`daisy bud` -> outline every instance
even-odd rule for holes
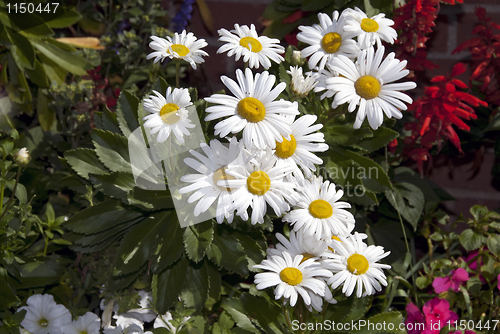
[[[296,50],[292,52],[291,60],[291,64],[294,66],[301,66],[305,63],[306,59],[301,56],[301,51],[297,50]]]
[[[14,160],[17,164],[21,165],[25,165],[28,164],[31,158],[28,151],[26,147],[25,147],[21,149],[14,155]]]

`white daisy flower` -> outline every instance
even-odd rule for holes
[[[275,148],[277,142],[282,142],[283,138],[290,140],[291,129],[282,114],[288,114],[295,115],[299,114],[296,104],[284,100],[274,101],[286,87],[286,83],[281,83],[272,89],[276,79],[275,75],[271,75],[266,71],[255,74],[255,80],[251,70],[247,68],[244,75],[241,70],[236,70],[237,83],[224,75],[220,79],[236,97],[220,94],[216,94],[204,99],[210,103],[221,104],[206,109],[207,114],[205,121],[232,116],[214,125],[215,135],[220,135],[221,139],[231,133],[237,133],[243,130],[243,141],[246,147],[250,148],[255,145],[258,149],[265,149],[266,147]]]
[[[21,324],[24,328],[33,334],[62,334],[62,327],[72,322],[71,314],[65,306],[56,303],[52,295],[46,294],[42,295],[38,294],[30,296],[27,300],[27,306],[18,308],[21,310],[26,310],[27,312]]]
[[[227,43],[218,48],[217,53],[223,53],[228,51],[227,56],[230,57],[236,54],[235,59],[237,62],[242,56],[244,62],[248,62],[249,68],[259,68],[259,63],[267,70],[271,65],[270,59],[278,64],[285,59],[279,54],[283,54],[286,50],[279,43],[279,39],[274,39],[264,36],[258,36],[254,25],[252,23],[250,27],[243,25],[234,24],[235,29],[230,31],[223,29],[217,30],[220,36],[219,41]]]
[[[335,95],[332,108],[349,102],[348,111],[352,112],[359,106],[354,125],[356,129],[360,127],[367,115],[370,126],[376,130],[383,123],[383,113],[389,118],[393,117],[397,119],[403,118],[400,110],[406,110],[407,106],[404,102],[411,104],[412,100],[409,96],[400,92],[415,88],[417,84],[413,82],[391,83],[406,76],[410,72],[404,69],[407,62],[395,59],[395,54],[391,53],[382,61],[385,49],[381,45],[374,54],[373,47],[361,51],[355,64],[348,57],[340,56],[332,60],[331,69],[338,72],[341,76],[328,78],[326,82],[327,89],[331,90]]]
[[[382,269],[391,269],[390,265],[376,263],[390,254],[390,252],[385,252],[382,246],[365,245],[361,238],[355,234],[349,238],[340,237],[341,241],[332,243],[336,253],[327,255],[332,259],[323,261],[323,265],[331,270],[336,274],[327,281],[334,289],[343,284],[342,292],[348,297],[353,293],[355,287],[357,286],[356,296],[359,298],[363,296],[370,295],[382,289],[381,285],[387,286],[386,277]]]
[[[360,9],[356,7],[355,10],[351,9],[345,10],[343,14],[345,17],[345,23],[344,30],[355,33],[355,37],[357,37],[358,44],[361,49],[365,49],[377,43],[377,46],[381,46],[381,40],[393,44],[395,39],[397,39],[397,32],[392,26],[394,25],[394,21],[385,17],[384,12],[370,18]]]
[[[98,316],[91,312],[87,312],[85,315],[81,316],[76,320],[66,325],[62,326],[62,332],[65,334],[99,334],[100,326],[101,322]]]
[[[322,240],[318,241],[310,237],[308,238],[302,233],[291,231],[290,234],[290,240],[280,233],[276,233],[276,237],[280,242],[273,248],[268,248],[267,251],[268,256],[280,256],[283,251],[288,252],[293,258],[297,255],[302,255],[303,257],[302,262],[311,259],[318,260],[321,255],[328,249],[329,242]]]
[[[314,91],[314,92],[318,93],[319,92],[323,92],[323,93],[320,97],[321,101],[322,100],[326,98],[331,98],[334,96],[335,92],[327,89],[327,80],[330,78],[334,77],[338,77],[340,75],[335,71],[331,70],[328,62],[323,70],[318,71],[319,76],[317,85],[315,86]]]
[[[209,145],[201,142],[200,147],[205,155],[190,149],[190,153],[197,159],[189,158],[183,159],[186,164],[198,172],[198,174],[191,174],[180,177],[182,182],[192,183],[178,191],[182,194],[190,192],[197,191],[189,197],[188,203],[192,203],[198,201],[194,210],[195,217],[208,210],[217,199],[216,218],[219,224],[223,223],[225,217],[230,224],[233,220],[234,214],[231,198],[231,189],[226,186],[218,186],[217,181],[222,180],[234,179],[233,176],[226,174],[225,170],[230,163],[233,162],[244,149],[242,144],[238,142],[237,137],[231,137],[228,148],[217,140],[212,140]]]
[[[200,50],[208,45],[204,39],[197,39],[192,32],[188,33],[184,30],[181,34],[175,33],[173,38],[166,35],[166,39],[155,36],[151,36],[152,41],[149,45],[154,51],[147,56],[147,59],[155,58],[154,63],[167,58],[174,59],[181,59],[189,63],[193,69],[197,69],[197,64],[201,64],[205,61],[201,56],[208,56],[208,53],[202,50]]]
[[[306,73],[306,77],[303,75],[301,67],[295,66],[296,67],[291,66],[287,73],[291,74],[291,89],[293,93],[297,96],[302,97],[306,96],[316,85],[319,79],[319,74],[311,72]]]
[[[283,217],[283,221],[292,223],[294,231],[299,231],[303,233],[307,236],[314,236],[316,240],[324,239],[329,240],[332,235],[346,234],[351,232],[354,228],[355,222],[353,215],[345,209],[351,207],[349,203],[338,201],[343,195],[343,190],[336,191],[334,184],[328,181],[322,182],[322,177],[314,177],[309,180],[305,180],[304,185],[300,190],[301,198],[296,206],[299,207],[291,211]]]
[[[184,135],[189,136],[188,128],[194,128],[195,126],[188,117],[188,110],[185,108],[192,105],[188,89],[176,88],[172,91],[171,87],[168,87],[165,97],[156,91],[152,91],[156,96],[150,94],[149,99],[144,99],[144,109],[151,114],[146,116],[142,119],[145,120],[144,126],[152,128],[150,132],[153,135],[158,133],[157,140],[160,143],[165,142],[172,132],[180,143],[184,143]]]
[[[278,157],[277,162],[277,166],[291,165],[295,167],[292,173],[300,185],[304,180],[304,175],[298,166],[301,167],[307,178],[312,177],[312,171],[316,170],[315,164],[322,164],[323,160],[311,152],[322,152],[327,151],[329,146],[324,141],[324,133],[316,132],[324,126],[321,124],[312,125],[317,120],[317,116],[313,115],[304,115],[296,120],[294,115],[285,116],[287,120],[291,125],[291,140],[283,139],[282,143],[276,141],[275,155]]]
[[[311,259],[302,262],[302,255],[298,255],[293,258],[286,250],[281,256],[273,256],[269,259],[263,260],[261,264],[253,266],[270,272],[259,273],[255,275],[255,282],[257,290],[261,290],[269,287],[276,286],[274,292],[276,301],[283,297],[290,301],[291,307],[295,306],[299,293],[307,306],[311,304],[311,294],[315,293],[323,297],[327,288],[325,282],[319,278],[331,276],[331,271],[322,268]]]
[[[241,156],[233,163],[231,163],[225,173],[234,177],[234,179],[229,178],[226,180],[217,182],[220,185],[227,185],[232,191],[233,206],[237,211],[237,215],[244,220],[248,219],[247,208],[252,206],[251,224],[262,224],[267,210],[267,204],[273,208],[275,214],[279,216],[290,209],[289,205],[285,200],[293,203],[297,200],[297,195],[294,190],[295,184],[284,180],[284,176],[292,171],[293,166],[280,167],[276,166],[276,158],[270,149],[266,151],[258,152],[256,158],[244,162]]]
[[[309,57],[309,68],[314,69],[319,64],[319,70],[323,69],[328,61],[340,55],[343,55],[354,59],[359,51],[356,41],[353,40],[354,32],[349,32],[344,30],[344,17],[339,15],[338,11],[334,11],[331,19],[327,14],[321,13],[318,14],[319,23],[312,26],[299,26],[300,33],[297,34],[297,39],[302,42],[311,45],[302,50],[302,57]]]

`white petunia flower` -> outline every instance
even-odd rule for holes
[[[294,203],[298,197],[294,191],[295,184],[288,182],[283,179],[286,174],[292,172],[293,166],[276,167],[276,159],[271,150],[258,152],[255,158],[245,162],[241,156],[227,168],[226,173],[235,178],[217,182],[220,185],[226,185],[231,188],[233,204],[238,216],[242,217],[243,220],[248,220],[248,215],[247,210],[250,205],[252,207],[251,224],[262,224],[267,210],[267,204],[273,208],[275,214],[279,216],[290,209],[289,205],[285,200]]]
[[[258,35],[253,24],[249,27],[245,25],[234,24],[235,29],[230,31],[223,29],[217,30],[220,36],[219,41],[227,43],[218,48],[217,53],[227,52],[228,57],[235,55],[235,60],[238,61],[242,56],[244,62],[248,62],[249,68],[259,68],[259,63],[267,70],[271,65],[270,59],[278,64],[285,59],[279,54],[283,54],[286,50],[279,43],[279,39],[274,39],[264,36],[258,36]]]
[[[355,64],[348,57],[340,56],[332,60],[330,64],[331,69],[338,72],[341,76],[328,78],[326,82],[327,89],[334,93],[333,107],[349,102],[348,111],[352,112],[358,107],[354,128],[360,128],[366,116],[372,129],[377,129],[383,122],[384,113],[389,118],[393,117],[397,119],[402,118],[401,110],[406,110],[407,106],[404,102],[411,104],[412,100],[409,96],[400,92],[415,88],[416,84],[412,82],[392,83],[408,75],[409,71],[404,69],[407,62],[395,59],[395,54],[391,53],[382,61],[385,49],[381,45],[375,53],[373,47],[361,51]]]
[[[144,332],[143,327],[136,324],[124,325],[123,324],[115,327],[111,327],[107,328],[104,329],[104,334],[153,334],[150,331]]]
[[[283,217],[283,221],[291,223],[294,230],[305,234],[305,236],[314,236],[316,240],[330,240],[333,235],[337,235],[349,233],[353,230],[355,222],[353,215],[345,209],[351,207],[348,202],[337,201],[344,195],[342,190],[336,191],[334,184],[328,181],[322,182],[322,177],[314,177],[309,180],[305,180],[304,185],[300,191],[301,198],[297,204],[297,208],[291,211]]]
[[[290,123],[291,131],[291,140],[287,140],[283,138],[283,142],[276,142],[275,155],[278,157],[277,162],[277,166],[286,166],[291,165],[295,167],[292,173],[300,185],[304,180],[303,172],[307,178],[312,176],[312,171],[316,171],[316,164],[322,164],[323,160],[315,155],[313,152],[322,152],[327,151],[329,146],[325,142],[323,133],[316,132],[324,126],[321,124],[312,124],[317,120],[317,116],[313,115],[304,115],[296,120],[294,115],[286,115],[286,120]],[[302,167],[300,170],[298,166]]]
[[[301,67],[295,66],[296,67],[291,66],[287,73],[291,74],[291,89],[293,93],[297,96],[302,97],[306,96],[316,85],[319,79],[319,74],[311,72],[306,73],[306,77],[303,75]]]
[[[343,14],[345,17],[345,23],[344,30],[355,33],[355,37],[357,37],[358,44],[361,49],[365,49],[376,44],[381,47],[381,40],[393,44],[395,39],[397,39],[397,32],[392,26],[394,25],[394,21],[386,18],[384,12],[370,18],[360,9],[356,7],[355,10],[351,9],[346,9]]]
[[[21,324],[24,328],[33,334],[62,334],[62,327],[72,322],[71,314],[65,306],[56,303],[52,295],[46,294],[42,295],[38,294],[29,297],[27,301],[27,306],[18,308],[21,310],[26,310],[27,312]]]
[[[325,296],[325,292],[328,288],[322,278],[326,278],[331,277],[331,271],[322,268],[311,259],[302,262],[303,256],[299,254],[293,258],[288,252],[284,251],[280,256],[273,256],[269,259],[263,260],[261,264],[253,266],[269,272],[259,273],[255,275],[255,279],[256,289],[261,290],[270,287],[276,286],[274,292],[276,301],[283,297],[287,300],[289,300],[292,307],[296,304],[299,293],[306,305],[311,305],[311,295],[316,294],[320,296]]]
[[[182,182],[192,183],[191,184],[178,190],[181,194],[190,192],[197,191],[189,197],[188,203],[192,203],[198,201],[194,210],[195,217],[208,210],[217,199],[216,219],[219,224],[223,223],[225,217],[230,224],[233,220],[234,214],[231,198],[231,190],[225,186],[218,186],[217,181],[222,180],[235,179],[224,171],[230,163],[233,162],[244,149],[242,143],[238,143],[237,137],[231,137],[228,148],[216,140],[211,140],[210,146],[203,143],[200,146],[205,155],[190,149],[190,153],[197,159],[189,158],[183,159],[186,164],[198,172],[198,174],[191,174],[180,177]]]
[[[177,328],[170,322],[173,318],[171,313],[167,312],[166,314],[162,315],[158,315],[158,316],[155,320],[153,326],[155,329],[158,328],[167,328],[170,332],[175,334],[176,333],[181,330],[185,322],[186,323],[190,318],[190,316],[185,317],[184,316],[182,321]]]
[[[327,281],[334,289],[343,284],[342,291],[348,298],[357,286],[356,296],[359,298],[363,296],[370,295],[382,289],[381,285],[387,286],[386,277],[382,269],[391,269],[390,265],[376,263],[390,254],[390,252],[385,252],[382,246],[367,246],[358,235],[355,234],[349,238],[340,237],[341,242],[336,241],[331,244],[336,253],[326,255],[332,260],[323,260],[323,266],[333,271],[335,275]]]
[[[157,140],[160,143],[165,142],[172,132],[180,143],[184,143],[184,135],[189,136],[188,128],[194,128],[195,126],[188,117],[188,111],[186,108],[192,104],[189,94],[188,89],[176,88],[172,91],[171,87],[168,87],[165,97],[156,91],[152,91],[156,96],[150,94],[149,99],[144,99],[144,109],[151,114],[142,118],[146,121],[143,126],[151,128],[151,135],[158,133]]]
[[[85,315],[78,317],[78,319],[66,325],[62,326],[62,332],[65,334],[99,334],[100,326],[101,322],[98,316],[91,312],[87,312]]]
[[[185,29],[181,34],[175,33],[173,38],[168,36],[164,39],[156,36],[151,36],[152,41],[149,45],[154,51],[147,56],[147,59],[155,58],[154,63],[167,58],[174,59],[181,59],[189,63],[193,69],[197,69],[197,64],[201,64],[205,61],[201,56],[208,56],[207,52],[200,50],[208,45],[204,39],[197,40],[193,33],[187,33]]]
[[[220,104],[206,109],[207,114],[205,121],[213,120],[224,117],[230,117],[216,124],[214,133],[222,138],[231,133],[238,133],[243,130],[243,142],[247,148],[256,147],[263,150],[267,147],[275,148],[277,141],[282,142],[283,138],[290,140],[291,129],[282,114],[299,115],[296,104],[284,100],[274,101],[286,87],[286,83],[281,83],[272,89],[276,79],[274,75],[270,75],[267,71],[253,75],[251,70],[247,68],[244,75],[241,70],[236,70],[237,83],[225,76],[220,77],[222,81],[235,96],[216,94],[204,99],[209,103]]]
[[[154,320],[157,316],[156,312],[152,309],[152,294],[143,290],[139,290],[138,293],[140,299],[138,304],[140,308],[131,309],[126,312],[119,315],[124,318],[132,318],[136,319],[140,322],[150,322]]]
[[[338,11],[334,11],[331,19],[327,14],[321,13],[318,14],[319,23],[312,26],[299,26],[300,33],[297,34],[297,39],[302,42],[311,45],[302,50],[302,57],[309,57],[309,68],[314,69],[319,64],[319,70],[323,69],[328,61],[340,55],[343,55],[354,59],[359,51],[356,41],[353,40],[354,32],[349,32],[344,30],[344,17],[339,15]]]

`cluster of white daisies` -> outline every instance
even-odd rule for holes
[[[171,332],[175,333],[177,329],[171,324],[172,316],[168,311],[165,315],[160,315],[153,311],[151,304],[152,298],[150,293],[140,290],[138,294],[140,298],[137,308],[131,309],[124,313],[118,313],[118,304],[113,301],[105,305],[103,299],[101,302],[101,308],[103,312],[102,321],[96,314],[89,312],[72,321],[72,316],[68,309],[63,305],[56,303],[52,295],[46,294],[43,295],[37,294],[30,296],[27,301],[27,306],[19,308],[26,311],[25,319],[21,322],[22,328],[20,333],[43,334],[99,334],[102,325],[104,334],[152,334],[152,331],[144,331],[144,323],[149,323],[154,321],[153,328],[166,328]],[[184,318],[180,326],[189,318]]]
[[[235,214],[244,220],[251,219],[252,224],[263,223],[268,206],[293,227],[289,241],[281,234],[276,235],[281,243],[274,249],[268,249],[268,258],[256,267],[267,271],[256,275],[255,280],[258,290],[274,286],[276,299],[283,298],[294,306],[300,293],[306,305],[317,310],[322,310],[323,300],[335,303],[329,285],[334,289],[343,285],[342,291],[349,297],[356,287],[356,297],[373,294],[387,283],[382,269],[391,267],[376,262],[388,255],[381,246],[366,246],[363,234],[352,234],[355,222],[348,203],[339,201],[343,194],[335,185],[313,174],[322,160],[313,153],[328,150],[315,115],[299,116],[298,104],[278,98],[287,86],[283,82],[276,84],[276,77],[267,72],[272,62],[282,63],[284,50],[278,40],[258,35],[254,27],[236,25],[234,30],[219,29],[220,41],[224,43],[217,52],[243,60],[249,67],[244,71],[236,70],[236,81],[224,75],[220,78],[232,95],[216,94],[204,99],[211,104],[206,110],[205,121],[220,120],[214,127],[215,133],[230,142],[227,146],[217,140],[201,145],[202,152],[190,151],[193,156],[184,162],[198,173],[183,176],[180,180],[190,184],[180,189],[180,193],[191,193],[188,203],[197,202],[194,211],[195,217],[215,206],[216,222],[232,222]],[[291,67],[288,72],[291,76],[291,90],[296,97],[306,96],[311,90],[322,92],[321,99],[331,98],[333,109],[345,103],[349,112],[357,111],[354,128],[359,128],[366,117],[374,130],[383,123],[384,114],[389,118],[401,118],[412,98],[402,92],[416,87],[414,82],[394,83],[408,74],[405,61],[399,61],[392,52],[385,57],[382,41],[393,43],[398,34],[391,26],[395,23],[381,14],[368,18],[364,12],[357,8],[345,10],[341,15],[336,10],[331,17],[322,13],[318,14],[319,24],[299,27],[298,40],[310,45],[301,52],[300,57],[308,57],[309,72],[304,76],[302,67]],[[159,133],[156,140],[163,143],[172,131],[180,145],[184,142],[183,135],[189,135],[190,122],[186,107],[192,104],[187,89],[169,89],[165,97],[157,92],[143,103],[148,113],[144,126],[153,128],[151,134]],[[155,37],[149,46],[156,51],[147,56],[158,61],[168,58],[188,61],[194,69],[208,55],[200,49],[208,44],[203,40],[197,40],[192,33],[183,33],[167,39]],[[266,70],[254,74],[251,69],[258,69],[261,64]],[[241,133],[239,141],[235,135]]]

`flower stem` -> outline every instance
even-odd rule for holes
[[[0,220],[3,218],[9,209],[13,201],[14,196],[17,189],[17,188],[21,174],[22,168],[22,166],[19,166],[18,169],[15,183],[13,188],[12,193],[3,211],[0,216]],[[3,200],[3,183],[2,185],[2,202]]]
[[[180,86],[179,82],[180,76],[180,62],[178,61],[176,61],[176,87],[179,88]]]
[[[293,330],[289,314],[288,315],[288,311],[284,304],[282,306],[283,311],[288,327],[292,330]]]

